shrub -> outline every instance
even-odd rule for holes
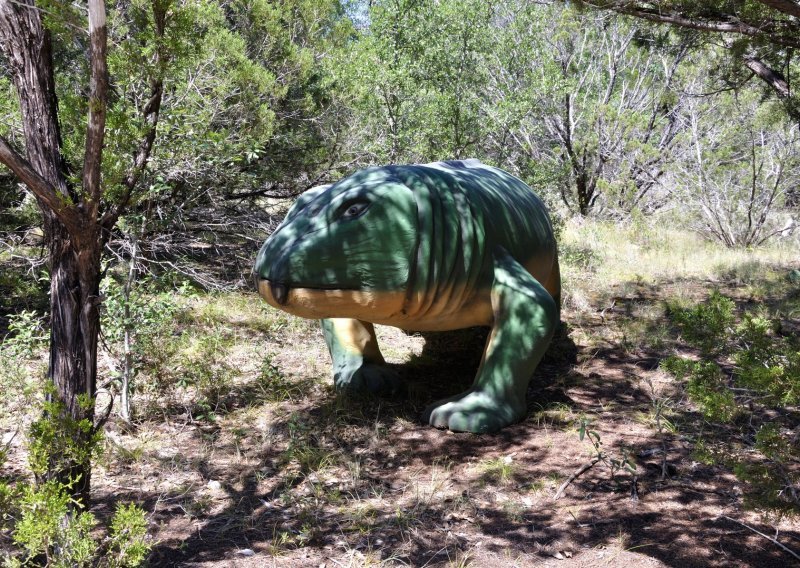
[[[713,361],[695,361],[678,357],[671,357],[661,362],[661,366],[677,378],[687,381],[687,394],[699,407],[701,412],[706,419],[717,422],[729,422],[737,414],[737,405],[732,392],[728,386],[728,380],[717,363]]]
[[[100,286],[104,298],[101,324],[104,335],[104,346],[118,362],[117,376],[121,389],[128,388],[128,395],[132,395],[139,388],[144,387],[136,379],[140,372],[152,378],[146,386],[159,392],[164,388],[164,372],[177,350],[177,343],[172,337],[176,315],[183,309],[182,295],[160,290],[153,284],[140,284],[134,289],[126,292],[125,287],[112,278],[106,278]],[[122,379],[127,367],[131,380],[127,386]]]
[[[110,535],[103,541],[99,540],[97,519],[71,497],[71,489],[78,479],[54,479],[48,472],[64,470],[69,463],[85,463],[100,457],[102,436],[87,420],[76,421],[69,417],[60,403],[47,401],[39,408],[41,417],[32,424],[28,431],[28,451],[29,467],[35,478],[34,482],[0,480],[0,528],[10,531],[19,552],[15,555],[5,554],[4,562],[5,566],[45,566],[59,568],[92,566],[133,567],[142,565],[152,545],[148,540],[146,519],[142,510],[133,504],[119,506],[110,524]],[[82,405],[94,402],[81,401]]]
[[[800,338],[793,334],[781,335],[779,317],[771,316],[762,309],[736,312],[735,302],[714,291],[707,301],[692,307],[672,307],[670,314],[685,340],[700,349],[700,360],[672,356],[662,361],[661,366],[677,378],[686,381],[686,392],[713,428],[696,440],[696,448],[712,461],[731,468],[746,487],[745,503],[752,508],[780,514],[800,514],[800,475],[795,464],[800,462],[800,453],[791,416],[800,400]],[[710,446],[718,447],[714,452],[705,451]],[[738,430],[737,436],[730,429]]]
[[[711,294],[706,302],[688,308],[673,304],[668,304],[668,313],[673,321],[680,329],[683,337],[689,344],[698,348],[705,353],[713,354],[719,351],[724,344],[721,340],[735,320],[734,311],[735,303],[715,290]]]

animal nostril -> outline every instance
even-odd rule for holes
[[[285,305],[287,300],[288,294],[288,288],[284,283],[278,282],[270,281],[270,289],[273,297],[277,303],[281,305]]]

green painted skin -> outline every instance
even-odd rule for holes
[[[353,391],[395,391],[398,379],[384,364],[371,323],[391,325],[410,330],[446,330],[481,325],[493,326],[474,382],[469,391],[431,405],[423,415],[433,426],[459,431],[492,432],[526,417],[526,387],[548,345],[559,320],[560,286],[556,245],[546,208],[527,185],[505,172],[470,160],[411,166],[390,166],[362,170],[334,185],[315,188],[300,196],[282,224],[264,244],[254,265],[260,292],[271,305],[297,315],[321,319],[324,336],[333,360],[335,387]]]

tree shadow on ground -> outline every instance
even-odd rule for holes
[[[518,556],[537,564],[563,551],[615,549],[633,551],[669,566],[788,566],[794,558],[735,520],[743,518],[741,487],[728,469],[695,460],[695,433],[718,438],[731,437],[731,430],[711,428],[696,411],[686,405],[674,408],[668,417],[671,427],[659,430],[653,423],[654,399],[682,400],[682,386],[662,378],[659,388],[658,363],[677,343],[673,336],[657,345],[616,342],[611,337],[590,349],[573,343],[568,328],[536,371],[529,389],[530,417],[494,435],[455,434],[421,425],[418,416],[425,404],[470,386],[482,348],[480,336],[457,339],[438,338],[451,353],[443,357],[435,343],[397,370],[410,382],[407,399],[352,399],[331,393],[308,401],[274,423],[271,431],[283,434],[282,442],[257,447],[258,466],[232,470],[223,464],[195,463],[204,479],[220,479],[228,505],[221,510],[195,515],[188,538],[165,538],[153,549],[152,566],[231,561],[239,549],[248,548],[279,563],[282,553],[288,565],[315,565],[356,550],[374,559],[430,567],[470,554],[480,563]],[[579,325],[600,335],[636,316],[637,306],[663,301],[663,291],[653,290],[651,297],[639,294],[624,297],[602,317],[585,317]],[[606,458],[570,479],[598,451],[578,438],[577,425],[585,417],[596,431]],[[183,514],[180,503],[167,501],[153,515],[156,522]],[[609,459],[627,455],[636,466],[633,472],[610,468]],[[159,496],[144,491],[131,493],[151,511]],[[787,546],[800,542],[800,530],[784,530],[779,539]],[[657,330],[669,324],[662,313],[644,327]],[[336,463],[332,479],[319,474],[326,459]],[[97,506],[109,508],[121,495],[103,495]],[[745,523],[767,534],[775,533],[756,518]],[[553,500],[555,489],[569,479],[561,499]]]

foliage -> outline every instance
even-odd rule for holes
[[[143,565],[152,546],[148,539],[147,530],[148,524],[144,511],[134,503],[118,505],[110,524],[109,549],[105,560],[110,567],[131,568]]]
[[[615,11],[653,22],[660,22],[692,30],[702,30],[709,43],[715,43],[716,36],[724,39],[719,43],[725,46],[725,57],[714,65],[713,72],[731,86],[745,83],[756,77],[763,82],[764,98],[771,97],[780,100],[786,113],[796,122],[800,119],[800,107],[797,96],[790,87],[789,79],[797,69],[796,49],[800,44],[800,22],[798,18],[800,11],[794,2],[776,2],[769,0],[760,0],[687,2],[683,0],[663,0],[658,3],[623,0],[579,0],[578,6],[587,5]]]
[[[68,492],[57,480],[51,480],[39,486],[29,485],[24,488],[18,505],[21,516],[15,527],[14,541],[26,551],[29,558],[33,559],[42,554],[45,558],[44,565],[56,567],[88,566],[96,551],[96,546],[90,534],[96,523],[95,517],[90,513],[83,511],[71,512],[70,509],[73,504]]]
[[[40,355],[45,346],[47,338],[45,334],[43,318],[34,312],[23,310],[9,319],[9,333],[0,344],[0,389],[3,393],[3,404],[0,404],[0,424],[15,433],[12,438],[22,431],[25,423],[20,419],[30,407],[36,405],[45,373],[45,367]],[[0,446],[0,462],[1,464],[8,445],[4,444]]]
[[[717,353],[725,347],[720,340],[734,322],[734,311],[735,303],[715,290],[709,296],[708,301],[686,308],[674,303],[668,305],[668,310],[673,322],[679,327],[685,340],[690,344],[700,349],[704,353],[713,354]]]
[[[29,434],[28,458],[31,471],[40,479],[48,479],[50,474],[55,471],[68,471],[75,464],[87,465],[99,456],[103,434],[87,419],[75,420],[65,411],[63,403],[52,400],[52,393],[42,404],[42,416],[32,423]],[[93,400],[82,398],[79,403],[84,406],[94,404]],[[65,481],[66,485],[75,480]]]
[[[780,313],[770,316],[765,310],[739,310],[732,300],[714,291],[706,301],[689,308],[671,308],[670,313],[687,342],[700,348],[701,358],[697,360],[675,356],[662,360],[662,367],[678,378],[687,381],[686,393],[697,404],[704,418],[714,427],[725,425],[741,432],[734,440],[728,433],[726,449],[704,454],[711,459],[729,466],[748,488],[745,500],[749,506],[769,512],[799,514],[800,510],[800,494],[797,489],[798,477],[796,469],[788,466],[800,458],[796,437],[792,432],[791,413],[800,401],[800,338],[793,334],[781,334]],[[702,436],[697,442],[699,449],[706,446]],[[744,440],[741,446],[736,440]]]
[[[134,504],[119,505],[110,522],[110,533],[106,541],[99,541],[95,534],[98,522],[94,515],[78,507],[72,500],[66,487],[57,481],[52,480],[40,485],[21,484],[11,501],[9,510],[15,511],[20,518],[13,528],[14,542],[25,551],[25,558],[6,556],[6,566],[46,566],[54,568],[90,567],[132,568],[144,565],[152,545],[147,535],[147,523],[143,509]]]
[[[22,557],[6,555],[5,564],[9,566],[86,567],[92,566],[133,567],[142,565],[152,545],[147,535],[147,521],[141,508],[134,504],[119,505],[110,523],[110,534],[106,540],[99,542],[97,534],[98,520],[71,496],[71,487],[78,480],[49,477],[47,473],[61,469],[56,462],[73,465],[100,458],[102,436],[100,432],[91,433],[89,444],[79,443],[93,427],[84,421],[76,422],[64,412],[59,403],[46,401],[42,404],[41,417],[29,427],[27,443],[29,466],[36,479],[32,484],[24,480],[10,481],[0,480],[0,508],[3,512],[0,525],[12,532],[14,543],[25,553]],[[72,433],[76,428],[84,431],[82,437]]]
[[[263,397],[265,401],[276,402],[291,402],[302,397],[305,392],[301,385],[290,379],[274,364],[274,354],[267,354],[262,364],[261,369],[257,377],[257,384],[259,395]]]
[[[741,348],[735,354],[734,358],[737,369],[737,380],[740,385],[762,395],[764,404],[780,406],[797,405],[800,401],[800,342],[795,335],[785,335],[781,333],[779,321],[758,313],[746,313],[741,323],[735,331],[737,340]]]
[[[9,336],[4,339],[0,348],[7,352],[9,359],[3,359],[10,362],[14,357],[29,358],[38,352],[45,344],[47,337],[41,316],[31,310],[22,310],[10,318],[8,326]]]
[[[482,57],[490,47],[489,26],[494,10],[485,3],[475,0],[447,0],[435,4],[408,0],[371,2],[370,24],[350,50],[342,52],[340,78],[353,94],[354,107],[359,116],[359,141],[366,145],[363,149],[370,163],[399,163],[470,157],[476,155],[484,123],[481,114],[480,86],[485,82],[487,70],[482,65]]]
[[[177,44],[178,53],[169,60],[173,68],[163,71],[171,86],[164,96],[159,143],[153,154],[153,176],[150,180],[150,195],[158,201],[168,200],[178,205],[207,203],[209,199],[229,198],[265,185],[294,194],[328,173],[321,168],[332,166],[340,124],[336,112],[336,85],[331,82],[322,55],[347,39],[350,23],[343,18],[337,2],[288,1],[276,3],[267,1],[218,3],[197,0],[183,5],[182,27],[167,35],[170,45]],[[129,77],[137,77],[137,43],[127,42],[134,54],[119,52],[119,62],[133,70]]]
[[[104,346],[118,362],[117,379],[121,378],[126,365],[130,366],[132,382],[129,386],[131,394],[136,392],[136,376],[140,371],[151,372],[167,362],[173,356],[175,350],[171,348],[173,328],[173,320],[190,294],[185,284],[176,293],[171,290],[163,291],[157,281],[148,281],[126,292],[126,284],[121,284],[112,277],[108,277],[101,284],[101,292],[104,296],[103,311],[101,315],[105,341]],[[126,360],[126,333],[128,351]]]
[[[787,219],[775,215],[800,182],[800,140],[796,125],[777,112],[773,104],[763,102],[754,88],[741,88],[735,93],[720,93],[715,98],[695,99],[687,104],[684,133],[687,155],[678,165],[685,182],[679,193],[685,197],[687,217],[699,231],[731,247],[758,246],[781,232]],[[724,121],[707,120],[710,115],[730,117]]]
[[[570,211],[584,215],[601,209],[626,215],[638,207],[648,212],[663,205],[662,178],[667,170],[665,156],[670,152],[681,125],[674,118],[682,103],[679,85],[675,85],[677,67],[687,53],[689,42],[668,34],[650,35],[620,19],[607,18],[595,13],[581,13],[558,4],[547,7],[511,3],[504,14],[507,23],[500,37],[504,48],[492,56],[492,67],[498,69],[490,83],[488,115],[502,119],[507,130],[494,133],[512,140],[505,162],[511,167],[533,168],[556,193]]]
[[[733,394],[729,389],[727,377],[717,363],[710,361],[695,361],[678,357],[673,357],[662,360],[662,368],[673,374],[678,379],[688,379],[687,388],[687,395],[699,406],[704,418],[716,422],[728,422],[732,420],[739,410]]]

